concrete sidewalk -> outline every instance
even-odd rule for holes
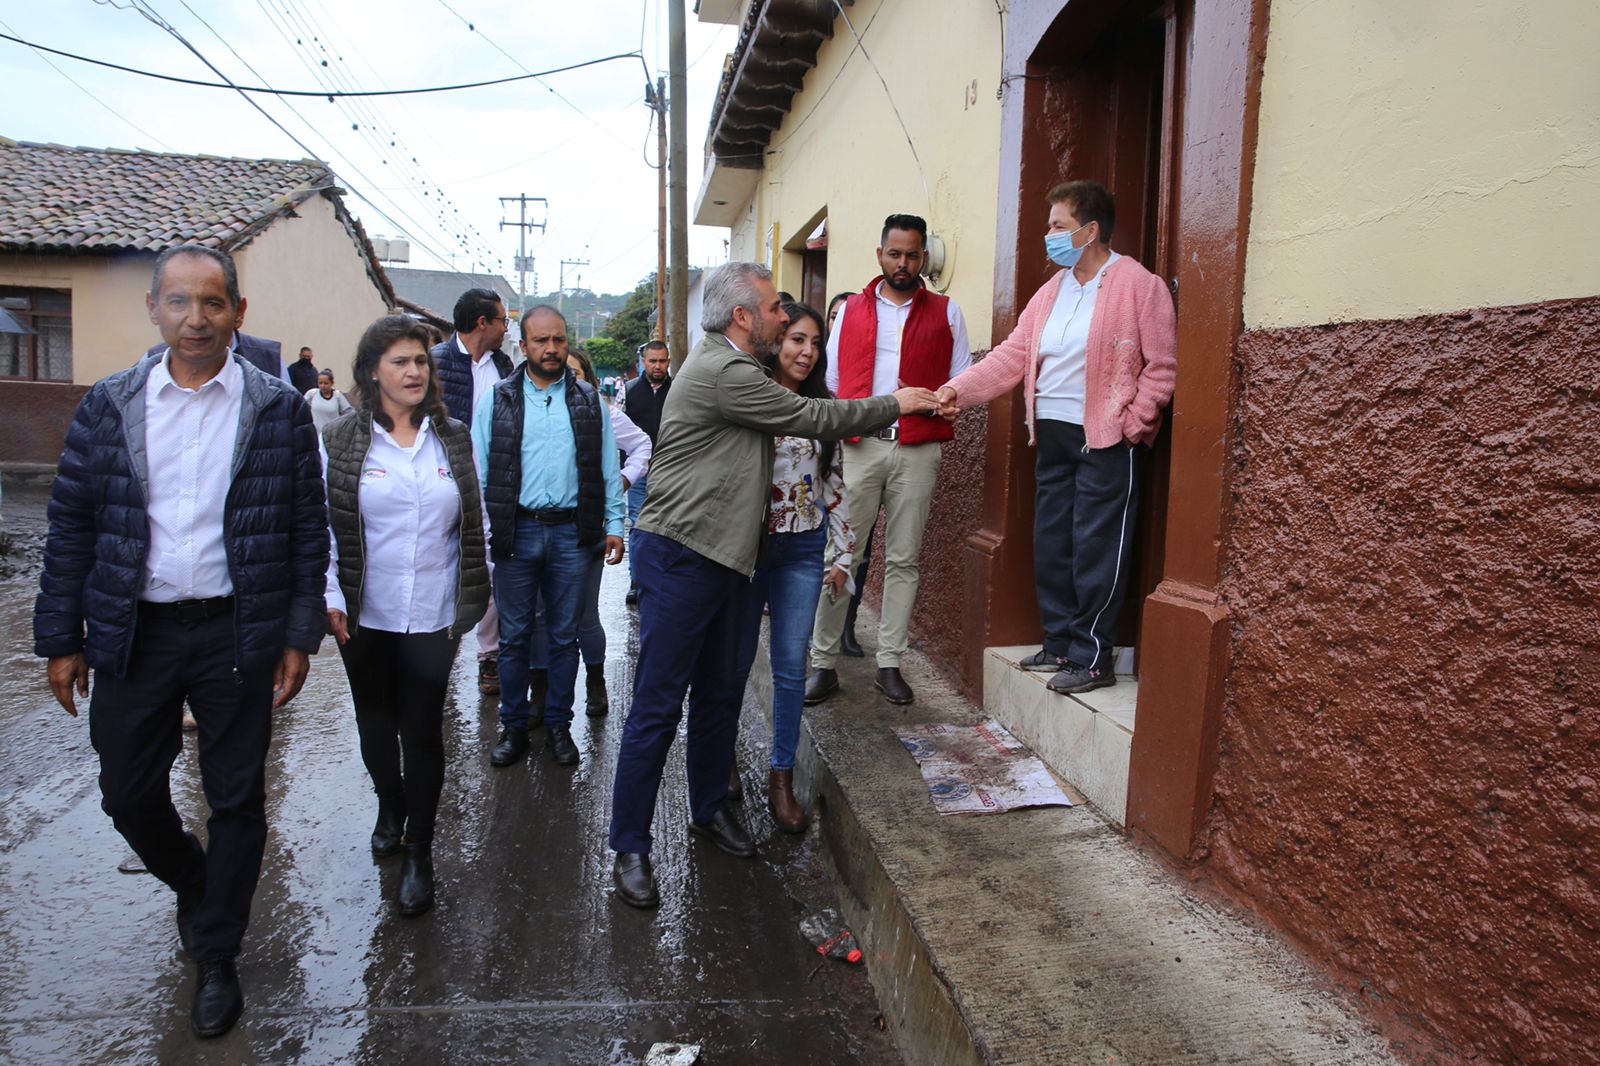
[[[917,692],[916,705],[891,707],[872,687],[872,648],[865,660],[841,660],[842,693],[806,711],[796,785],[813,809],[811,832],[819,833],[849,921],[863,944],[871,979],[904,1055],[912,1064],[1177,1063],[1369,1064],[1397,1062],[1386,1041],[1356,1014],[1341,994],[1270,934],[1225,906],[1200,896],[1125,837],[1090,805],[974,817],[942,817],[934,812],[919,771],[892,731],[899,725],[938,721],[969,725],[986,718],[915,653],[901,668]],[[755,673],[758,703],[770,713],[770,676],[764,647]],[[761,731],[752,721],[742,732],[752,742]],[[862,635],[875,628],[863,610]]]

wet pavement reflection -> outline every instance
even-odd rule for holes
[[[31,655],[31,614],[44,521],[44,487],[6,485],[3,512],[9,550],[0,560],[0,612],[7,636],[0,662],[0,1062],[200,1061],[636,1063],[656,1040],[701,1043],[703,1063],[898,1063],[863,970],[819,959],[797,931],[804,915],[835,902],[811,833],[797,840],[776,832],[763,803],[766,767],[761,714],[748,704],[738,757],[749,797],[740,807],[763,847],[756,860],[737,860],[688,835],[681,743],[673,750],[653,831],[663,903],[657,912],[639,912],[613,898],[606,836],[612,773],[630,686],[638,623],[625,606],[626,567],[608,568],[602,594],[613,715],[573,722],[583,762],[573,770],[553,765],[537,731],[528,761],[499,771],[487,763],[497,728],[494,699],[477,695],[474,638],[464,639],[445,713],[448,769],[436,840],[437,904],[425,917],[403,920],[390,909],[399,864],[374,862],[367,847],[376,807],[360,757],[346,679],[331,637],[314,659],[306,689],[275,718],[269,777],[267,855],[239,970],[248,1005],[238,1029],[216,1042],[202,1044],[187,1029],[193,970],[179,953],[170,892],[147,876],[116,871],[128,850],[101,810],[86,715],[69,719],[48,694],[42,662]],[[186,822],[203,833],[205,811],[190,734],[172,775],[175,801]]]

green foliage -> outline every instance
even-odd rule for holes
[[[626,348],[621,342],[612,337],[600,335],[583,342],[583,348],[590,358],[599,374],[614,373],[620,374],[626,367],[634,362],[631,349]]]
[[[651,337],[649,318],[656,307],[655,276],[653,272],[644,278],[612,317],[603,332],[620,343],[631,358],[638,347]]]

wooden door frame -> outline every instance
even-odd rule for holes
[[[1179,858],[1189,855],[1210,805],[1231,636],[1227,606],[1218,595],[1228,514],[1227,428],[1239,393],[1232,352],[1243,329],[1243,282],[1260,83],[1269,0],[1168,0],[1167,11],[1177,32],[1169,34],[1165,69],[1172,114],[1162,121],[1172,171],[1161,183],[1172,192],[1158,223],[1179,290],[1177,389],[1172,410],[1172,451],[1163,581],[1145,601],[1140,633],[1141,669],[1125,823],[1131,831]],[[1000,338],[1015,326],[1021,307],[1044,280],[1038,261],[1038,203],[1059,169],[1039,124],[1050,87],[1040,60],[1067,40],[1093,40],[1118,13],[1100,0],[1012,0],[1007,23],[993,331]],[[981,676],[984,647],[1032,640],[1039,625],[1032,584],[1032,460],[1019,395],[1016,391],[991,405],[981,526],[966,543],[966,676]]]

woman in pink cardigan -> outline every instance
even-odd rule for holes
[[[940,401],[953,410],[985,403],[1022,384],[1030,443],[1036,443],[1035,585],[1046,638],[1041,650],[1022,661],[1023,669],[1053,673],[1048,687],[1060,693],[1078,693],[1114,684],[1112,639],[1126,587],[1137,508],[1140,459],[1157,434],[1175,381],[1175,309],[1166,285],[1137,262],[1108,248],[1114,225],[1114,199],[1102,185],[1091,181],[1072,181],[1051,189],[1045,251],[1062,269],[1031,298],[1011,335],[987,356],[941,388]]]

